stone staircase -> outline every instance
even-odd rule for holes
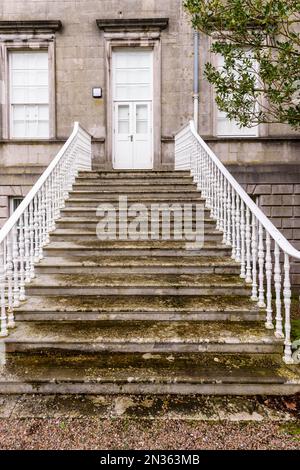
[[[264,327],[265,312],[249,299],[249,288],[239,276],[239,265],[231,259],[230,247],[222,244],[222,234],[217,230],[208,210],[204,212],[204,247],[199,251],[186,250],[184,241],[173,240],[101,241],[96,237],[96,209],[100,203],[118,204],[118,195],[128,196],[128,204],[138,202],[148,206],[152,203],[203,202],[188,172],[147,171],[80,172],[44,253],[44,258],[36,268],[36,277],[26,289],[27,299],[16,311],[17,328],[2,342],[5,352],[0,369],[0,393],[77,393],[104,394],[108,393],[191,394],[284,394],[300,392],[299,369],[295,366],[285,366],[282,360],[284,342]]]

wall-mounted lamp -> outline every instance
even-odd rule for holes
[[[97,99],[102,98],[102,88],[100,87],[93,87],[92,90],[92,94],[93,98]]]

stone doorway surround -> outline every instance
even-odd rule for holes
[[[153,84],[153,141],[154,169],[158,169],[162,167],[161,149],[161,39],[160,41],[161,31],[167,28],[169,23],[169,18],[126,19],[120,18],[118,19],[100,19],[96,20],[97,26],[104,33],[106,68],[106,92],[107,96],[106,107],[106,142],[105,163],[108,168],[112,168],[113,153],[112,148],[113,135],[112,118],[112,53],[114,48],[127,47],[144,47],[153,49],[153,75],[154,79]]]

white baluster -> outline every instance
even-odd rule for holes
[[[284,357],[283,359],[286,364],[290,364],[293,363],[292,355],[291,342],[291,337],[290,339],[291,331],[290,309],[291,305],[291,294],[290,271],[290,266],[289,257],[286,253],[284,256],[284,288],[283,292],[285,311],[285,339],[284,343],[285,347],[284,352]]]
[[[41,195],[41,239],[42,241],[41,246],[43,247],[46,243],[46,236],[47,232],[46,221],[46,203],[45,188],[45,184],[41,189],[40,191]]]
[[[231,219],[231,186],[229,182],[227,184],[227,234],[226,245],[230,246],[231,244],[231,226],[232,228]]]
[[[1,308],[0,315],[0,337],[4,337],[8,335],[7,320],[6,310],[5,293],[6,271],[5,266],[6,266],[5,257],[4,246],[2,242],[0,245],[0,310]]]
[[[45,184],[46,186],[45,195],[45,199],[46,211],[45,209],[46,218],[45,225],[46,223],[45,230],[46,230],[45,235],[45,245],[49,243],[50,239],[49,235],[51,231],[51,225],[52,227],[51,220],[51,204],[50,200],[51,194],[51,188],[50,179],[49,177]]]
[[[222,243],[226,244],[227,243],[228,235],[228,228],[229,222],[227,216],[227,181],[224,176],[223,178],[222,176],[223,182],[223,238]]]
[[[34,262],[35,256],[35,236],[34,215],[34,204],[32,200],[29,206],[29,224],[30,250],[30,279],[33,279],[35,276]]]
[[[18,228],[16,223],[12,230],[13,236],[13,264],[14,270],[13,274],[14,280],[14,293],[13,291],[14,300],[13,307],[18,307],[20,303],[19,300],[20,295],[19,290],[19,256],[18,235]]]
[[[246,261],[245,242],[245,208],[244,203],[241,199],[241,205],[240,209],[241,213],[241,270],[240,277],[244,279],[246,278]]]
[[[256,301],[258,300],[257,293],[257,240],[257,222],[256,218],[253,213],[252,218],[252,293],[251,300]]]
[[[31,269],[30,248],[30,237],[29,216],[29,209],[26,209],[24,213],[24,227],[25,247],[25,282],[26,284],[30,282],[31,280]]]
[[[40,190],[37,195],[38,203],[38,236],[39,240],[38,242],[39,254],[38,253],[39,262],[43,257],[43,224],[42,205],[42,191]]]
[[[223,208],[224,210],[223,197],[224,193],[223,190],[224,180],[221,171],[219,171],[219,186],[218,184],[219,190],[219,230],[223,232],[224,235],[224,213]]]
[[[19,267],[20,283],[19,281],[20,291],[19,300],[24,301],[26,297],[25,296],[25,255],[24,230],[23,216],[21,216],[19,220],[19,261],[20,269]]]
[[[251,260],[251,236],[250,215],[250,211],[247,205],[246,210],[246,231],[245,235],[246,241],[246,280],[245,278],[246,283],[252,283],[252,279]]]
[[[37,196],[34,199],[34,241],[35,253],[34,262],[37,263],[39,262],[39,215],[38,199]]]
[[[267,311],[266,321],[265,325],[267,329],[273,329],[274,327],[273,322],[272,295],[272,268],[271,245],[271,240],[270,236],[268,232],[266,232],[266,288],[266,296],[267,304],[266,313]]]
[[[241,260],[241,230],[240,215],[241,217],[240,210],[240,199],[237,193],[236,196],[236,249],[235,260],[238,262],[242,261]]]
[[[275,317],[276,323],[275,336],[279,338],[283,338],[283,330],[282,319],[281,306],[282,308],[281,299],[281,279],[280,256],[279,245],[275,242],[275,246],[274,255],[275,259],[274,274],[275,291],[276,297],[276,319]]]
[[[50,179],[51,190],[50,205],[50,215],[51,213],[50,220],[51,224],[50,227],[50,232],[55,230],[55,217],[56,213],[55,196],[55,171],[54,171],[51,176]]]
[[[235,191],[233,187],[232,189],[232,197],[231,202],[232,200],[231,211],[231,217],[232,223],[231,221],[232,227],[232,259],[235,259],[236,257],[236,220],[235,201]]]
[[[7,284],[7,294],[8,314],[8,318],[9,316],[9,312],[12,312],[13,308],[13,272],[12,251],[12,233],[10,232],[7,237],[6,244],[7,242],[7,255],[6,262]]]
[[[264,295],[264,254],[263,233],[263,228],[261,223],[259,223],[259,235],[258,254],[259,276],[259,290],[258,303],[258,307],[262,308],[266,307]]]

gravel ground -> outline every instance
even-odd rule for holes
[[[0,420],[0,450],[15,449],[51,449],[58,450],[81,449],[85,450],[92,449],[119,450],[134,449],[171,449],[191,450],[200,449],[268,449],[285,450],[300,449],[300,422],[287,424],[273,423],[236,423],[222,422],[218,423],[198,422],[190,422],[174,420],[166,421],[113,419],[107,420],[95,418],[84,418],[80,419],[52,419]]]

